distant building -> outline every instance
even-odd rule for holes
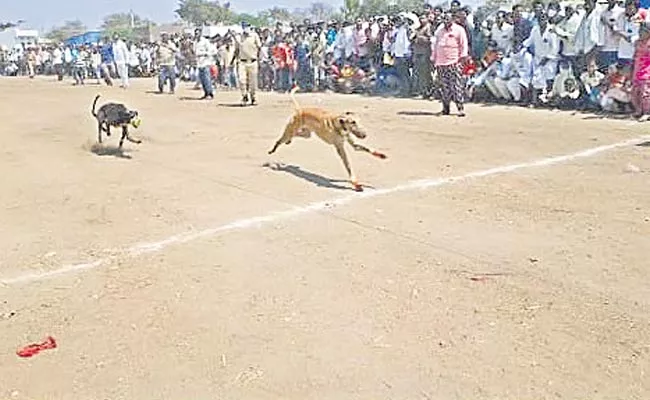
[[[13,47],[17,45],[25,45],[25,46],[38,44],[40,38],[38,30],[23,29],[17,28],[11,28],[0,33],[0,45],[9,47]]]

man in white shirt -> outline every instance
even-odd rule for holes
[[[512,63],[510,58],[506,57],[504,52],[501,48],[497,50],[496,60],[485,69],[477,78],[473,83],[476,86],[485,85],[491,94],[498,100],[509,100],[513,98],[507,86],[507,82],[511,75],[511,71],[510,71]]]
[[[519,51],[511,53],[511,58],[510,75],[507,80],[507,87],[515,102],[520,102],[522,98],[522,89],[529,94],[533,76],[533,67],[534,63],[532,55],[528,52],[526,48],[520,48]]]
[[[578,30],[583,18],[583,15],[577,12],[570,4],[565,7],[565,16],[557,25],[552,28],[558,36],[562,44],[562,55],[570,60],[574,69],[575,67],[575,59],[578,53],[576,46],[576,37]]]
[[[129,62],[130,53],[128,48],[125,42],[117,35],[114,36],[113,51],[114,59],[116,66],[117,71],[119,76],[121,80],[121,87],[125,89],[129,87],[129,67],[128,60]]]
[[[617,0],[607,0],[607,7],[601,14],[600,22],[602,27],[602,47],[599,53],[599,63],[601,68],[606,68],[617,63],[618,59],[618,49],[620,41],[620,37],[616,29],[622,25],[621,19],[624,19],[624,9],[617,4]]]
[[[505,54],[509,54],[512,50],[513,45],[514,41],[514,29],[512,25],[508,24],[505,20],[506,15],[504,11],[499,11],[496,16],[495,22],[492,26],[490,33],[491,38],[496,44],[498,48],[503,50]]]
[[[64,66],[63,51],[61,46],[59,46],[54,49],[53,54],[53,58],[52,62],[55,73],[57,76],[58,81],[62,81],[64,74]]]
[[[198,77],[204,93],[202,100],[210,99],[214,99],[214,87],[212,83],[210,72],[211,66],[215,64],[215,51],[212,44],[202,33],[202,29],[196,29],[195,34],[194,53],[196,58],[198,73]]]
[[[63,52],[64,68],[66,76],[67,75],[72,76],[73,59],[72,50],[70,46],[66,46]]]
[[[401,96],[407,96],[411,89],[411,83],[409,71],[408,61],[411,54],[411,45],[409,32],[408,21],[401,17],[397,17],[398,19],[396,24],[397,26],[393,48],[393,54],[395,61],[395,69],[401,83]]]
[[[579,55],[583,55],[587,61],[593,59],[597,56],[597,46],[602,45],[602,27],[600,21],[600,11],[596,6],[596,0],[585,0],[584,9],[584,16],[577,30],[575,44],[575,49]]]
[[[616,32],[619,39],[619,44],[617,54],[618,62],[627,65],[632,65],[635,51],[635,43],[639,40],[640,34],[640,25],[644,22],[639,14],[639,9],[635,0],[626,0],[625,5],[625,12],[622,18],[619,19],[619,24],[616,28]]]
[[[560,43],[559,38],[553,30],[548,22],[548,17],[544,12],[538,15],[537,25],[533,27],[530,37],[524,41],[524,47],[533,47],[535,52],[534,57],[534,63],[533,88],[537,91],[546,94],[549,87],[552,83],[557,73],[560,48]],[[533,101],[534,105],[538,100],[538,96],[534,96]]]

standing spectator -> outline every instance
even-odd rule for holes
[[[523,43],[530,35],[532,28],[532,24],[530,20],[524,18],[523,13],[523,7],[520,5],[515,5],[512,9],[513,31],[513,49],[519,49]],[[595,0],[588,0],[593,1]]]
[[[573,71],[577,74],[580,68],[577,62],[576,35],[583,17],[582,14],[578,13],[570,4],[565,7],[565,16],[559,23],[552,28],[560,39],[562,48],[561,52],[562,58],[570,64]]]
[[[591,60],[597,58],[598,47],[602,41],[602,31],[600,21],[600,14],[596,7],[596,0],[585,0],[584,5],[585,14],[578,28],[576,35],[575,48],[579,55],[582,55],[583,59],[582,65],[588,65]]]
[[[85,85],[85,80],[86,70],[88,65],[86,61],[88,54],[85,49],[81,46],[72,50],[73,58],[73,77],[75,81],[75,85]]]
[[[443,15],[443,23],[435,33],[432,42],[432,61],[435,66],[442,85],[441,94],[443,106],[442,115],[450,115],[450,101],[455,102],[460,116],[465,116],[464,109],[464,98],[465,91],[463,83],[462,70],[462,63],[466,60],[469,55],[468,39],[464,28],[454,22],[452,14],[448,12]]]
[[[140,60],[145,76],[150,76],[152,69],[152,59],[150,47],[149,45],[143,45],[142,50],[140,54]]]
[[[538,15],[538,23],[533,28],[530,36],[524,43],[524,47],[533,47],[535,51],[534,54],[534,66],[533,87],[536,92],[542,92],[545,96],[557,73],[560,48],[560,44],[558,36],[552,29],[548,21],[548,17],[544,12]],[[536,104],[539,98],[536,93],[532,101]]]
[[[356,57],[356,63],[358,66],[365,67],[367,64],[369,52],[368,44],[371,38],[366,31],[366,27],[361,19],[357,19],[353,33],[354,45],[354,53]]]
[[[36,63],[37,62],[36,58],[37,58],[35,50],[33,48],[29,48],[26,53],[26,61],[28,74],[29,78],[33,79],[35,77]]]
[[[640,30],[640,25],[645,21],[646,15],[645,10],[640,11],[637,4],[637,0],[626,0],[625,5],[625,10],[624,14],[619,20],[619,26],[616,27],[616,33],[619,38],[619,43],[617,53],[618,62],[624,65],[631,66],[633,62],[636,42],[639,40]]]
[[[243,32],[241,38],[237,41],[233,61],[237,60],[239,83],[242,96],[242,105],[247,105],[250,99],[251,106],[256,104],[256,90],[258,82],[259,62],[259,55],[261,47],[261,40],[257,33],[251,29],[248,23],[242,22]]]
[[[99,49],[94,45],[90,54],[90,61],[91,59],[90,66],[91,70],[92,70],[98,85],[102,84],[101,83],[102,72],[101,71],[101,54],[99,53]]]
[[[617,0],[607,0],[608,7],[601,13],[600,23],[603,30],[602,43],[598,43],[602,45],[599,54],[599,63],[601,68],[605,68],[618,63],[617,55],[620,41],[620,37],[617,31],[617,27],[621,27],[622,23],[621,19],[624,18],[624,9],[617,5]]]
[[[287,92],[291,89],[291,70],[293,63],[293,53],[291,49],[287,44],[283,36],[276,36],[276,44],[273,49],[273,56],[276,68],[276,81],[278,91]]]
[[[58,81],[62,81],[64,74],[64,57],[63,50],[61,44],[54,49],[53,54],[52,62],[53,64],[54,72],[57,76]]]
[[[491,40],[495,42],[497,47],[503,51],[507,55],[512,51],[514,40],[514,27],[506,22],[506,15],[504,11],[499,11],[496,15],[495,22],[492,26],[490,33]]]
[[[113,55],[118,75],[121,80],[121,84],[120,87],[126,89],[129,87],[129,69],[128,65],[129,55],[129,50],[125,42],[116,34],[114,37],[113,46],[112,44]]]
[[[214,99],[214,87],[211,80],[210,73],[210,69],[214,62],[214,58],[215,56],[212,44],[202,33],[202,29],[195,29],[195,37],[194,52],[196,59],[198,74],[198,78],[204,93],[202,100],[210,99]]]
[[[420,27],[414,31],[413,50],[413,58],[416,86],[417,93],[426,99],[431,97],[432,84],[431,63],[431,26],[425,14],[420,17]]]
[[[310,42],[302,32],[298,37],[296,42],[295,51],[297,64],[296,77],[296,84],[303,89],[308,90],[313,89],[313,76],[311,66],[311,57]]]
[[[106,37],[103,43],[100,48],[101,60],[101,67],[100,69],[103,76],[104,81],[108,86],[112,86],[113,84],[112,78],[114,74],[114,67],[115,63],[113,53],[113,47],[109,37]]]
[[[158,92],[163,94],[167,80],[169,80],[171,94],[175,94],[176,78],[176,72],[175,68],[178,49],[175,43],[171,41],[167,33],[162,33],[161,40],[156,49],[156,60],[158,64]]]
[[[393,53],[396,72],[400,81],[401,89],[401,96],[408,96],[411,90],[411,82],[409,69],[409,61],[411,54],[411,44],[409,39],[408,22],[405,18],[398,17],[393,49]]]
[[[317,31],[311,38],[311,63],[313,80],[315,88],[320,89],[324,81],[324,77],[321,72],[321,68],[320,68],[324,61],[326,44],[326,39],[325,34],[321,31]]]
[[[634,66],[632,74],[633,83],[632,84],[632,100],[635,111],[635,117],[640,118],[650,114],[650,30],[647,23],[640,24],[640,37],[636,44],[634,59]]]

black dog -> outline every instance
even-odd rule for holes
[[[125,138],[132,143],[140,144],[141,140],[131,138],[128,131],[128,126],[132,125],[137,128],[139,121],[137,111],[127,109],[123,104],[113,103],[107,103],[101,106],[97,112],[95,111],[96,105],[100,95],[97,95],[94,100],[91,112],[93,116],[97,119],[98,125],[98,141],[102,144],[102,131],[111,136],[111,127],[122,127],[122,134],[119,145],[121,149]]]

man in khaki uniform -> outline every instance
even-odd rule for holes
[[[239,83],[242,95],[242,105],[246,106],[250,98],[251,105],[255,105],[256,101],[255,94],[258,83],[259,59],[259,54],[261,47],[261,40],[257,33],[251,29],[248,23],[242,22],[243,33],[236,43],[235,53],[233,58],[232,63],[237,60],[238,75]]]

